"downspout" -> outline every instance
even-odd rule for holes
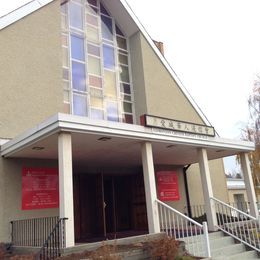
[[[190,199],[188,185],[187,176],[187,172],[188,168],[192,165],[190,164],[184,167],[183,168],[184,184],[186,197],[187,209],[188,217],[192,218],[192,212],[191,210]]]

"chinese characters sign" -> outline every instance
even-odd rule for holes
[[[157,191],[159,200],[164,201],[172,201],[179,200],[180,198],[178,184],[178,177],[176,173],[177,172],[171,171],[159,171],[161,172],[157,172]]]
[[[175,120],[168,119],[147,115],[143,115],[145,116],[141,120],[145,126],[153,127],[171,130],[182,132],[190,133],[194,134],[211,136],[215,136],[215,131],[213,127],[209,126],[196,124],[188,122],[186,122]]]
[[[54,168],[23,168],[22,173],[22,210],[42,209],[47,208],[55,208],[59,207],[59,196],[58,169]]]

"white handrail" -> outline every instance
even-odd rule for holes
[[[171,211],[172,211],[177,214],[186,219],[195,225],[196,225],[201,228],[204,226],[190,218],[182,213],[173,208],[168,205],[157,199],[156,198],[156,202],[162,205]]]
[[[213,197],[210,198],[210,199],[215,201],[229,208],[238,212],[238,213],[243,215],[247,217],[248,218],[253,219],[251,220],[256,220],[258,219],[254,217],[234,207],[228,204]]]
[[[159,215],[160,219],[160,228],[162,232],[166,232],[167,235],[174,238],[178,240],[184,240],[186,248],[189,253],[195,256],[202,257],[211,257],[208,234],[207,223],[203,221],[203,225],[202,225],[173,208],[168,205],[157,199],[155,201],[158,206]]]
[[[210,200],[214,203],[216,210],[217,218],[218,222],[217,227],[224,232],[244,244],[250,247],[259,252],[260,252],[260,229],[258,219],[242,211],[231,206],[226,203],[219,200],[215,198],[211,197]]]

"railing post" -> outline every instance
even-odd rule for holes
[[[202,225],[203,223],[203,231],[205,242],[205,248],[206,256],[210,258],[211,257],[210,246],[209,240],[208,229],[207,222],[203,222]]]

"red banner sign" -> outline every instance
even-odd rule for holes
[[[164,201],[175,201],[180,199],[179,191],[178,186],[178,177],[176,172],[172,171],[159,171],[161,172],[157,172],[157,189],[159,200]]]
[[[59,192],[58,173],[58,169],[54,168],[23,168],[22,173],[22,210],[42,209],[47,208],[55,208],[59,207]]]

